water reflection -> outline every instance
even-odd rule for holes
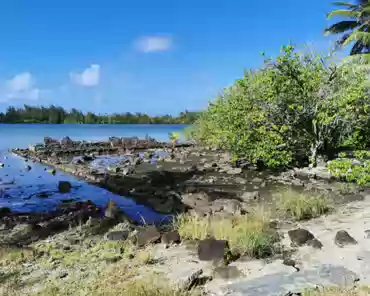
[[[171,217],[161,215],[152,211],[144,206],[138,205],[131,199],[116,195],[104,189],[87,184],[83,181],[62,173],[58,172],[54,175],[47,172],[46,167],[36,163],[28,162],[17,156],[6,152],[1,152],[0,157],[0,162],[4,163],[4,167],[0,169],[0,207],[8,207],[14,212],[22,213],[37,212],[47,212],[55,209],[65,200],[84,201],[90,200],[98,206],[105,207],[110,199],[114,200],[121,209],[132,219],[138,222],[155,223],[169,221]],[[58,192],[58,181],[70,181],[73,187],[70,193],[66,194],[62,194]],[[102,158],[101,161],[123,161],[120,158],[109,160]],[[28,165],[32,167],[29,171]]]

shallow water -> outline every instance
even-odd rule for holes
[[[111,198],[123,209],[126,214],[136,221],[144,221],[150,223],[161,221],[166,218],[143,206],[135,204],[131,199],[116,195],[104,189],[90,185],[69,175],[58,172],[55,176],[45,171],[45,166],[25,161],[21,158],[7,152],[11,148],[25,148],[29,145],[43,141],[44,136],[60,139],[64,136],[68,136],[75,140],[84,140],[91,141],[106,140],[109,136],[128,137],[136,136],[143,138],[147,135],[161,141],[168,141],[168,133],[182,130],[185,126],[155,125],[0,125],[0,161],[5,165],[0,170],[0,207],[10,207],[12,211],[21,213],[34,212],[45,212],[56,209],[63,200],[83,201],[90,200],[99,206],[105,206]],[[72,191],[67,194],[59,194],[57,188],[60,180],[70,181],[73,187]],[[27,164],[33,167],[29,172],[26,168]]]

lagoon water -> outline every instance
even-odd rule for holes
[[[14,125],[0,124],[0,162],[4,163],[4,168],[0,168],[0,207],[9,207],[15,212],[43,212],[55,209],[63,200],[72,199],[76,201],[92,200],[96,205],[105,206],[111,198],[132,218],[138,221],[145,219],[146,223],[158,222],[165,218],[144,207],[135,204],[131,199],[115,195],[101,188],[89,185],[84,182],[66,174],[59,172],[54,176],[45,171],[44,166],[34,163],[27,163],[22,159],[8,152],[9,148],[26,148],[31,144],[42,143],[45,135],[57,139],[67,136],[74,140],[98,141],[107,139],[111,136],[124,137],[136,136],[142,139],[147,135],[161,141],[168,141],[168,133],[181,131],[186,127],[179,125],[52,125],[20,124]],[[68,194],[57,194],[57,184],[61,179],[72,182],[73,190]],[[28,172],[25,165],[29,165],[33,168]],[[44,198],[42,193],[46,193],[48,197]]]

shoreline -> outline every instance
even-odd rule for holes
[[[3,213],[0,222],[0,234],[5,245],[0,243],[0,267],[10,256],[22,256],[15,261],[4,269],[16,283],[25,283],[20,289],[21,293],[48,295],[50,289],[56,289],[64,296],[82,289],[74,279],[89,279],[86,286],[112,290],[113,295],[120,295],[113,286],[106,286],[98,280],[118,277],[124,292],[134,283],[141,283],[142,275],[149,280],[155,273],[162,278],[155,283],[169,283],[182,290],[181,294],[167,294],[192,296],[207,295],[246,295],[255,296],[260,294],[298,292],[303,287],[309,287],[313,284],[341,284],[341,273],[349,279],[343,286],[351,288],[359,276],[365,284],[367,280],[361,261],[353,262],[359,251],[348,253],[347,247],[338,247],[337,236],[341,229],[347,229],[362,246],[367,244],[358,226],[368,220],[366,206],[370,200],[369,192],[355,187],[341,203],[337,200],[344,195],[341,184],[316,171],[295,170],[272,174],[257,171],[251,164],[231,165],[231,155],[223,151],[208,149],[191,144],[174,147],[170,143],[113,137],[108,141],[90,143],[72,140],[66,136],[60,143],[48,137],[43,145],[32,145],[26,149],[14,149],[10,151],[24,159],[45,165],[122,195],[159,213],[177,218],[170,224],[139,225],[130,219],[109,200],[106,207],[98,207],[88,201],[70,203],[57,213],[20,216]],[[10,281],[8,295],[16,295],[17,285]],[[329,211],[328,197],[338,203]],[[40,270],[44,277],[35,285],[32,279],[39,276]],[[224,258],[227,244],[231,249],[230,257]],[[302,210],[313,215],[309,217],[297,215]],[[286,202],[282,203],[276,195],[281,192]],[[298,208],[301,203],[310,201],[307,208]],[[351,257],[343,263],[339,260],[346,254]],[[284,216],[280,211],[284,203],[286,207]],[[356,201],[356,193],[363,197],[361,201]],[[121,273],[132,275],[121,278]],[[290,287],[288,292],[281,282]],[[69,292],[60,292],[64,286]],[[96,275],[91,270],[102,271]],[[34,253],[28,254],[27,247]],[[160,291],[165,291],[166,284]]]

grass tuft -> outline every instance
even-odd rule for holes
[[[175,222],[175,227],[179,232],[180,236],[184,239],[195,240],[200,239],[204,239],[208,237],[213,237],[217,239],[228,241],[232,252],[242,255],[247,255],[251,257],[265,257],[272,254],[274,249],[274,239],[269,228],[269,213],[264,211],[260,211],[244,216],[236,216],[231,219],[222,219],[215,217],[197,217],[184,214],[179,216]]]
[[[282,192],[277,195],[277,208],[280,213],[284,215],[288,215],[297,220],[304,220],[318,217],[330,211],[332,208],[331,202],[329,200],[326,196],[317,194],[311,195],[307,193],[298,193],[292,190],[289,190]]]

